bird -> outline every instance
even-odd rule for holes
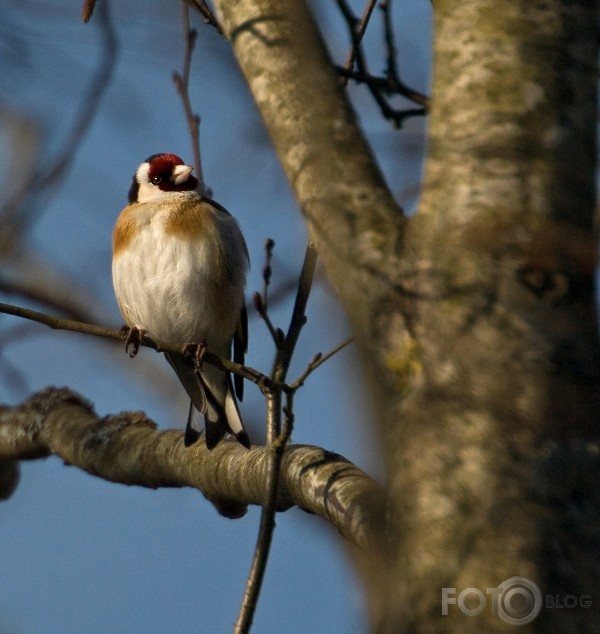
[[[151,338],[179,345],[197,344],[199,363],[193,368],[183,352],[164,352],[191,400],[190,409],[183,442],[187,448],[200,438],[202,429],[193,408],[205,417],[205,445],[211,450],[229,433],[245,447],[250,448],[250,440],[243,423],[237,399],[243,399],[243,380],[211,364],[201,362],[202,352],[206,349],[219,356],[243,363],[247,345],[247,320],[244,293],[249,257],[246,243],[236,220],[224,207],[200,193],[198,179],[192,175],[193,168],[173,153],[159,153],[149,157],[136,169],[129,192],[127,205],[117,217],[112,236],[112,278],[116,299],[129,332],[145,333]]]

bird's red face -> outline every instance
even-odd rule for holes
[[[129,203],[141,202],[150,197],[156,197],[151,192],[179,192],[196,190],[198,183],[197,179],[191,175],[192,167],[185,164],[179,156],[169,153],[161,153],[150,156],[138,169],[133,179],[129,194]]]

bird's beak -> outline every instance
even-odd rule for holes
[[[193,170],[193,166],[185,165],[178,165],[174,167],[173,172],[172,179],[175,185],[180,185],[188,179],[190,175]]]

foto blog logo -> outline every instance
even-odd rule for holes
[[[514,576],[505,580],[496,587],[486,588],[486,593],[475,587],[466,588],[457,594],[456,588],[450,587],[442,588],[442,615],[448,615],[450,605],[456,605],[461,612],[468,616],[477,616],[483,612],[490,600],[492,614],[496,615],[506,623],[514,625],[524,625],[534,620],[543,608],[589,608],[592,603],[590,595],[557,595],[549,594],[543,595],[539,587],[532,581],[524,577]]]

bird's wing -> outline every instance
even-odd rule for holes
[[[205,391],[202,384],[191,367],[189,367],[183,355],[175,353],[171,353],[165,352],[165,357],[176,372],[178,377],[186,390],[196,408],[202,415],[206,415],[208,405]]]
[[[244,304],[240,312],[240,316],[233,339],[233,361],[243,365],[246,351],[247,351],[248,333],[248,324],[247,311]],[[233,380],[234,384],[235,392],[239,400],[243,400],[244,382],[241,376],[234,374]]]

